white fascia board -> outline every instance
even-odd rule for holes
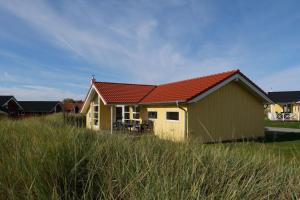
[[[3,106],[6,105],[12,100],[23,110],[23,108],[22,107],[14,97],[13,97],[11,98],[7,101],[7,102],[3,104]]]
[[[252,83],[247,80],[242,76],[238,75],[240,76],[239,79],[244,83],[255,92],[266,101],[266,103],[272,104],[274,103],[267,95],[257,88],[258,87],[252,84]]]
[[[192,103],[197,102],[201,100],[210,94],[225,86],[231,82],[235,80],[240,80],[252,90],[256,93],[268,103],[273,103],[273,101],[257,88],[257,87],[247,80],[242,76],[239,74],[237,74],[225,80],[207,91],[197,96],[189,101],[188,102],[188,103]]]
[[[101,94],[95,86],[93,84],[93,89],[95,89],[95,90],[99,96],[102,101],[103,101],[104,105],[107,105],[107,103],[104,99]]]
[[[86,113],[83,111],[85,111],[88,104],[90,103],[91,99],[91,95],[92,91],[95,91],[101,99],[103,101],[104,105],[107,105],[107,103],[104,99],[100,93],[94,85],[93,84],[89,91],[85,101],[84,100],[84,104],[82,108],[80,113]]]

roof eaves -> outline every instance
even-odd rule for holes
[[[185,103],[188,101],[186,100],[175,100],[173,101],[169,101],[155,102],[141,102],[137,104],[142,105],[152,105],[167,104],[172,104],[181,103]]]

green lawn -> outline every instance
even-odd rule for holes
[[[264,153],[268,152],[274,155],[287,159],[297,159],[300,155],[300,139],[296,140],[288,141],[285,138],[285,141],[272,142],[270,141],[262,143],[260,142],[237,143],[234,143],[224,144],[230,148],[236,149],[243,148],[247,149],[252,152],[257,153],[258,153],[260,149],[264,149],[263,150]]]
[[[165,141],[149,135],[135,137],[123,134],[115,135],[97,133],[84,129],[64,125],[61,115],[55,115],[47,117],[34,118],[18,121],[0,120],[0,199],[300,199],[300,163],[299,159],[300,141],[290,141],[259,143],[261,142],[211,144],[201,144],[195,141],[177,142]]]
[[[300,129],[300,122],[291,122],[275,121],[265,120],[265,126],[268,127],[275,127],[290,128],[295,128]]]

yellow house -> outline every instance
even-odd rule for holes
[[[288,121],[286,120],[293,121],[300,121],[300,91],[284,91],[282,92],[272,92],[268,93],[269,97],[274,103],[269,105],[268,114],[268,118],[271,120],[279,120]]]
[[[272,102],[264,91],[257,86],[238,70],[237,70],[181,81],[159,85],[145,85],[120,83],[98,82],[93,79],[81,112],[86,114],[87,128],[98,130],[114,132],[114,123],[118,122],[123,123],[128,123],[133,121],[139,123],[150,120],[153,122],[153,130],[154,134],[162,138],[174,140],[182,140],[187,139],[198,140],[202,142],[211,142],[247,138],[252,138],[264,136],[264,104]]]

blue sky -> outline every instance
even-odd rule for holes
[[[66,0],[62,1],[26,0],[0,0],[0,95],[11,94],[22,100],[59,100],[65,97],[84,98],[90,83],[90,78],[93,73],[98,81],[107,81],[155,84],[184,79],[238,68],[266,91],[289,90],[300,90],[300,1],[238,1],[228,0],[224,1],[202,0],[143,0],[139,1],[111,0]]]

